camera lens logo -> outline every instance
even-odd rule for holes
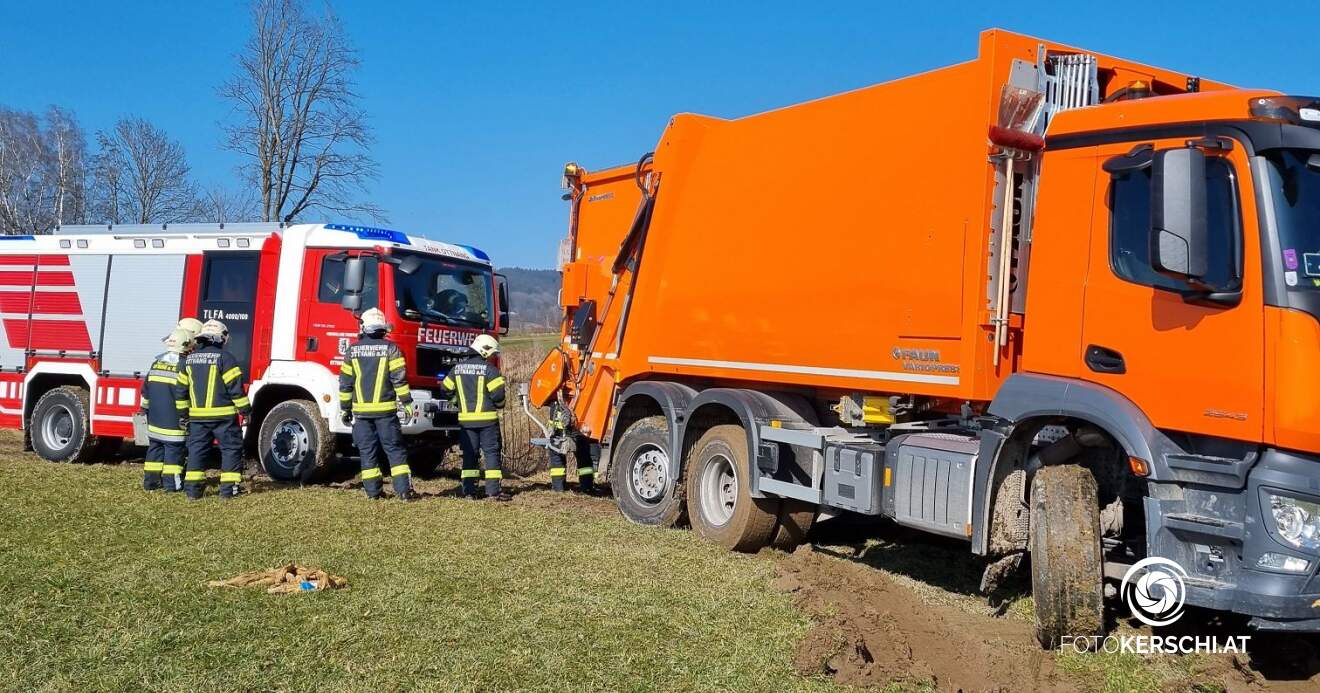
[[[1171,560],[1152,556],[1142,560],[1131,566],[1124,576],[1121,585],[1121,593],[1135,618],[1150,626],[1167,626],[1178,620],[1183,613],[1186,597],[1185,582],[1187,575],[1183,568]]]

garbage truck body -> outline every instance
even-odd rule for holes
[[[444,445],[456,427],[456,413],[446,400],[433,396],[440,380],[477,334],[502,331],[508,316],[498,308],[505,292],[485,253],[475,248],[444,243],[392,230],[347,225],[258,223],[63,227],[49,235],[0,237],[0,425],[25,431],[25,440],[39,455],[54,461],[85,460],[136,437],[133,420],[143,379],[154,356],[165,349],[160,342],[182,316],[221,320],[229,328],[228,350],[240,360],[254,411],[245,433],[265,470],[278,480],[306,480],[334,457],[336,441],[350,430],[340,422],[337,377],[343,353],[358,331],[354,310],[381,307],[395,326],[393,336],[407,355],[409,384],[419,405],[403,428],[416,441]]]
[[[1244,89],[999,30],[983,32],[976,60],[732,121],[687,113],[673,117],[653,152],[632,165],[594,171],[570,163],[564,171],[571,207],[568,236],[561,246],[563,340],[533,376],[530,402],[570,409],[578,431],[603,446],[601,464],[622,512],[637,523],[690,524],[703,536],[741,551],[799,542],[814,520],[847,510],[965,541],[988,562],[983,588],[1029,556],[1041,642],[1097,632],[1106,580],[1116,582],[1145,558],[1167,558],[1184,574],[1186,604],[1238,612],[1262,629],[1320,631],[1320,349],[1320,101]]]

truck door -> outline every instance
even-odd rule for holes
[[[223,322],[229,330],[229,341],[226,348],[237,360],[247,378],[251,377],[251,351],[260,251],[208,251],[203,254],[203,263],[199,300],[199,318],[204,321],[214,319]]]
[[[358,321],[352,312],[342,307],[344,269],[343,252],[330,249],[312,249],[307,251],[303,276],[303,303],[298,330],[299,341],[296,347],[298,359],[324,363],[336,372],[346,349],[358,333]],[[373,257],[364,257],[366,282],[364,283],[361,310],[378,307],[379,261]]]
[[[1116,172],[1102,171],[1097,175],[1080,353],[1082,377],[1117,390],[1139,406],[1157,428],[1245,440],[1259,440],[1263,429],[1263,316],[1260,247],[1248,164],[1239,146],[1229,152],[1209,150],[1206,167],[1209,234],[1209,268],[1205,282],[1225,291],[1241,290],[1241,300],[1234,305],[1197,304],[1184,301],[1185,283],[1158,273],[1151,265],[1150,239],[1153,166]],[[1137,151],[1132,142],[1101,147],[1098,166]],[[1186,138],[1150,141],[1154,151],[1188,146]]]

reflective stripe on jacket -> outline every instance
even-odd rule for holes
[[[394,415],[397,403],[408,404],[412,402],[411,392],[406,380],[406,361],[399,347],[387,339],[362,336],[345,350],[339,377],[339,395],[341,410],[350,410],[356,415],[368,417]]]
[[[165,441],[182,441],[186,439],[186,432],[179,416],[188,409],[188,400],[175,398],[180,358],[178,354],[166,352],[156,356],[143,382],[141,393],[141,409],[147,413],[148,435],[150,439]]]
[[[442,382],[442,388],[451,401],[455,402],[459,408],[458,421],[471,427],[483,426],[498,421],[498,410],[504,406],[505,396],[505,381],[498,368],[480,357],[474,355],[455,364]]]
[[[176,396],[187,402],[190,417],[194,419],[219,419],[231,417],[240,413],[246,416],[250,413],[250,403],[243,390],[243,373],[235,358],[218,346],[207,343],[188,355],[177,377]]]

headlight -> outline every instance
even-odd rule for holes
[[[1320,549],[1320,504],[1277,495],[1267,492],[1270,505],[1270,512],[1274,520],[1278,535],[1287,543],[1294,547],[1313,550]]]

